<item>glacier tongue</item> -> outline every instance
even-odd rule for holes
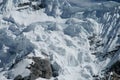
[[[22,74],[22,76],[27,76],[30,72],[24,68],[33,62],[29,61],[26,61],[26,57],[30,56],[39,57],[46,59],[50,59],[51,64],[55,63],[59,65],[60,69],[59,70],[59,75],[56,79],[53,77],[50,79],[53,80],[94,80],[96,75],[100,79],[105,69],[109,67],[119,60],[119,56],[120,36],[120,8],[119,3],[110,1],[111,2],[96,2],[92,5],[86,6],[82,6],[84,5],[78,6],[82,3],[78,0],[74,2],[71,0],[35,0],[37,1],[31,0],[2,0],[0,3],[0,59],[0,80],[8,80],[6,76],[10,76],[11,80],[16,76]],[[10,67],[17,61],[18,67]],[[39,78],[36,80],[44,80],[43,78]],[[37,3],[45,3],[43,5]],[[18,61],[25,61],[22,63]],[[107,5],[110,3],[112,6]]]

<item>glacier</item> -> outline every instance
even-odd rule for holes
[[[47,79],[40,77],[35,80],[113,80],[110,75],[111,71],[109,73],[110,67],[116,63],[116,62],[120,60],[120,4],[119,2],[103,0],[102,1],[94,0],[38,0],[0,0],[0,80],[13,80],[17,75],[28,76],[30,72],[26,67],[34,61],[27,58],[29,57],[40,57],[43,59],[49,59],[51,63],[55,66],[58,71],[59,76],[55,77],[51,77],[50,79]],[[15,67],[12,65],[15,64]]]

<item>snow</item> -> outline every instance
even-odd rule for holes
[[[39,12],[35,12],[31,13],[25,12],[20,13],[20,12],[15,11],[11,13],[11,15],[16,22],[20,24],[28,25],[35,22],[44,22],[48,20],[49,21],[54,21],[54,18],[52,17],[50,17],[43,13]],[[36,15],[32,15],[36,13],[37,13]],[[13,15],[13,13],[14,13],[14,14]],[[42,14],[39,14],[40,13]],[[19,15],[21,16],[18,16]]]
[[[12,63],[16,60],[23,59],[16,66],[16,67],[11,70],[5,69],[5,71],[1,72],[0,73],[0,80],[8,80],[5,76],[4,77],[5,73],[9,74],[12,79],[19,74],[17,72],[23,76],[25,76],[29,75],[30,71],[24,68],[29,65],[32,61],[28,60],[29,59],[24,59],[26,55],[31,56],[35,56],[45,58],[50,58],[50,60],[52,55],[52,60],[58,63],[62,69],[59,72],[58,80],[93,80],[93,75],[100,75],[102,70],[108,66],[112,65],[115,61],[119,60],[119,50],[113,58],[117,58],[112,62],[112,58],[103,59],[103,61],[99,60],[100,59],[90,53],[97,52],[104,52],[99,55],[103,55],[105,54],[109,51],[114,49],[115,46],[120,44],[119,38],[116,37],[120,31],[119,22],[120,15],[119,12],[113,13],[108,11],[101,17],[96,16],[97,12],[97,10],[95,9],[101,10],[101,8],[99,9],[102,3],[93,3],[94,4],[92,7],[92,4],[90,0],[86,0],[85,2],[86,4],[81,5],[80,4],[85,1],[81,0],[69,0],[63,3],[62,4],[62,0],[57,0],[55,1],[50,1],[52,2],[47,4],[49,4],[50,8],[37,10],[35,11],[30,9],[26,9],[21,11],[17,11],[18,7],[12,6],[13,3],[9,4],[5,4],[8,6],[4,9],[8,11],[9,12],[2,12],[5,14],[0,14],[0,59],[1,61],[0,66],[2,69],[5,68],[9,68]],[[94,41],[92,46],[90,45],[88,37],[93,36],[91,35],[95,36]],[[93,9],[91,8],[96,7],[96,4],[98,8],[94,8],[96,12],[93,12],[87,13],[89,6],[90,7],[91,12]],[[105,45],[98,47],[96,45],[98,40],[102,41],[99,43],[104,43]],[[39,78],[35,80],[45,80],[47,79]],[[117,3],[113,3],[112,8],[114,5],[118,5]],[[93,51],[89,49],[93,47]],[[54,80],[53,76],[50,80]],[[25,1],[26,0],[22,0],[20,3]],[[89,3],[87,2],[90,2],[88,6],[85,6]],[[110,7],[108,4],[105,6]],[[43,51],[46,54],[42,54]],[[113,2],[109,2],[107,3],[111,3]],[[85,9],[80,9],[83,8]],[[86,17],[84,16],[87,15]]]
[[[14,75],[9,77],[12,79],[14,79],[16,76],[21,75],[23,77],[29,76],[30,72],[26,67],[27,67],[34,61],[27,59],[22,60],[21,62],[18,62],[20,63],[16,65],[14,69],[13,69],[8,72],[8,77],[10,75]]]

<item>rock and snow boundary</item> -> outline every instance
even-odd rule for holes
[[[0,68],[1,72],[0,73],[0,80],[12,80],[16,78],[20,78],[26,80],[25,76],[29,76],[31,70],[34,73],[33,69],[25,69],[31,66],[35,66],[33,60],[26,58],[29,57],[36,57],[36,58],[40,57],[43,59],[48,59],[55,69],[55,74],[50,75],[50,80],[90,80],[99,79],[104,76],[102,71],[104,70],[120,59],[115,54],[119,55],[120,36],[120,4],[116,2],[111,2],[113,1],[107,2],[93,3],[93,5],[85,6],[82,5],[79,0],[76,0],[76,2],[64,0],[38,0],[38,2],[31,0],[4,0],[0,4],[0,42],[0,61],[1,59]],[[43,80],[47,77],[42,78],[39,73],[38,73],[31,80],[38,78],[37,80]],[[42,6],[41,3],[46,3]],[[51,73],[51,69],[49,68],[49,69]],[[58,70],[58,75],[56,72]],[[38,60],[40,63],[39,59]],[[38,63],[37,66],[38,68]]]

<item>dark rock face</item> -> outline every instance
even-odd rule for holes
[[[112,64],[110,68],[108,68],[108,69],[104,75],[104,77],[99,80],[109,80],[107,79],[114,80],[120,80],[120,61],[115,62],[113,65]]]
[[[17,75],[19,76],[16,76],[14,80],[22,80],[22,76],[21,75]]]
[[[33,57],[33,61],[36,63],[32,64],[31,63],[30,71],[32,72],[31,75],[32,76],[36,77],[34,78],[40,77],[50,79],[52,76],[52,71],[49,60],[45,59],[42,59],[38,57]]]
[[[31,3],[29,2],[25,3],[22,3],[18,4],[18,7],[23,7],[24,6],[31,5]]]
[[[30,63],[30,67],[25,67],[31,71],[29,72],[31,72],[29,76],[23,77],[20,75],[17,76],[13,79],[16,80],[34,80],[40,77],[44,78],[49,79],[52,77],[52,71],[50,61],[47,59],[42,59],[39,57],[33,57],[29,58],[31,59],[35,62],[31,64]]]
[[[111,66],[110,71],[114,72],[119,75],[120,75],[120,61],[117,61],[116,63]]]
[[[47,4],[46,5],[46,0],[40,0],[42,1],[36,0],[29,0],[28,2],[24,3],[20,3],[19,2],[18,7],[22,7],[28,6],[32,8],[34,10],[38,10],[44,8],[46,8]],[[18,9],[18,11],[29,8],[27,7],[26,8],[22,8]],[[31,4],[34,2],[38,3],[36,4]]]
[[[55,77],[59,76],[58,71],[54,71],[52,75],[54,77]]]
[[[52,72],[52,76],[55,77],[59,76],[59,71],[61,68],[55,61],[52,65],[51,63]]]

